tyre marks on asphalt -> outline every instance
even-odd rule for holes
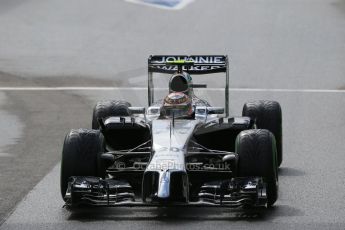
[[[91,127],[91,117],[83,116],[86,112],[91,116],[93,104],[89,103],[85,98],[76,95],[71,92],[63,92],[51,91],[47,92],[35,91],[14,91],[0,92],[0,100],[2,104],[0,112],[0,210],[0,224],[6,217],[20,200],[25,196],[60,159],[63,140],[65,135],[71,128],[80,127]]]
[[[9,153],[6,147],[17,143],[23,132],[23,124],[19,119],[18,117],[5,111],[4,108],[8,103],[8,99],[5,93],[1,92],[0,93],[0,157],[12,157],[14,156],[10,153]],[[1,177],[1,172],[0,175]]]

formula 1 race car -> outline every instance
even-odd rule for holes
[[[249,102],[244,105],[242,115],[238,117],[229,117],[229,90],[228,57],[223,55],[201,56],[156,56],[148,58],[148,107],[132,107],[129,102],[118,100],[101,101],[96,104],[93,112],[92,129],[72,129],[65,139],[62,153],[61,172],[61,193],[66,205],[71,208],[82,205],[105,206],[179,206],[250,207],[272,206],[278,198],[278,177],[277,170],[282,161],[282,112],[278,102],[262,100]],[[193,89],[198,88],[206,88],[207,84],[193,84],[192,76],[225,72],[225,107],[213,107],[207,101],[196,96]],[[170,77],[169,88],[166,97],[154,101],[153,73]]]

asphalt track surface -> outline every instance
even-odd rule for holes
[[[0,4],[0,217],[1,229],[85,229],[93,227],[103,229],[211,229],[246,229],[254,227],[260,229],[345,229],[345,166],[345,148],[343,144],[345,133],[345,2],[328,0],[216,1],[197,0],[180,10],[166,10],[134,4],[123,1],[37,1],[3,0]],[[63,203],[59,193],[59,162],[64,135],[72,128],[90,127],[92,108],[96,101],[111,98],[128,100],[134,105],[146,105],[145,75],[146,59],[149,54],[228,54],[231,59],[231,75],[230,106],[232,115],[240,115],[243,103],[253,99],[270,99],[280,101],[283,110],[284,161],[279,172],[280,193],[275,208],[267,210],[181,209],[132,208],[88,209],[71,213],[62,208]],[[212,104],[219,104],[223,93],[214,89],[199,93],[208,98]],[[214,83],[214,79],[204,79],[208,83]]]

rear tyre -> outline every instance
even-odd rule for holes
[[[129,110],[128,109],[131,105],[130,103],[125,101],[119,100],[114,100],[112,101],[101,101],[96,104],[93,111],[92,125],[92,129],[99,129],[99,126],[98,119],[104,119],[111,116],[129,116],[130,114]]]
[[[262,129],[254,129],[252,130],[247,130],[243,131],[237,136],[236,141],[235,150],[239,157],[238,162],[238,177],[263,177],[264,180],[267,186],[267,201],[268,206],[272,206],[277,199],[278,195],[278,179],[276,157],[277,159],[275,137],[270,131]]]
[[[104,177],[105,173],[105,168],[102,162],[99,157],[102,152],[103,148],[103,137],[99,130],[77,129],[79,130],[71,130],[69,134],[66,135],[63,147],[61,165],[60,184],[61,193],[63,200],[64,198],[68,185],[68,181],[71,176],[89,176]]]
[[[279,103],[275,101],[260,100],[256,101],[248,102],[244,105],[242,113],[243,116],[247,116],[254,120],[258,129],[266,129],[270,131],[274,134],[276,142],[277,152],[277,162],[279,167],[282,162],[283,158],[282,147],[282,114],[281,107]]]

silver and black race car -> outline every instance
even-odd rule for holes
[[[242,115],[238,117],[229,117],[229,90],[228,57],[223,55],[201,56],[159,56],[155,55],[148,58],[148,107],[132,107],[130,103],[122,100],[99,101],[94,108],[92,124],[92,129],[72,129],[65,139],[62,153],[61,172],[61,193],[67,207],[74,207],[82,205],[105,206],[196,206],[237,207],[272,206],[278,198],[278,177],[277,170],[282,161],[282,112],[278,102],[262,100],[249,102],[244,105]],[[192,76],[225,72],[225,107],[213,107],[206,101],[196,96],[193,89],[208,87],[204,84],[193,84]],[[169,86],[165,97],[154,101],[153,73],[170,77]]]

